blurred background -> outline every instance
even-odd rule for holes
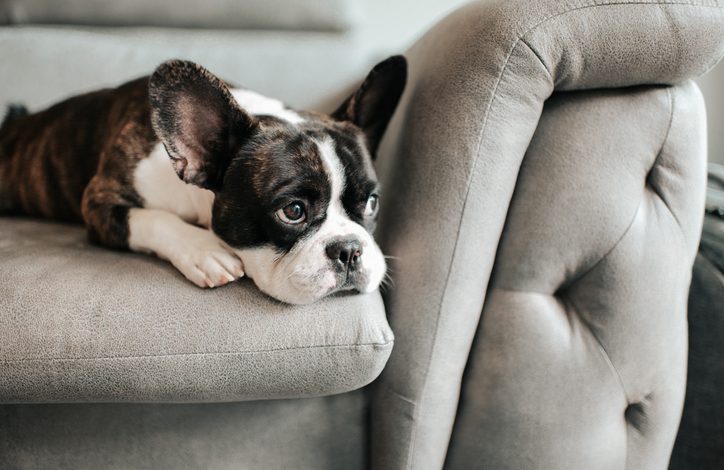
[[[0,0],[0,103],[21,102],[33,109],[39,109],[67,96],[105,86],[113,86],[135,77],[149,74],[159,62],[175,57],[197,61],[229,81],[281,99],[295,107],[325,109],[332,108],[375,62],[391,54],[402,52],[437,21],[467,0],[254,0]],[[724,65],[720,64],[699,82],[708,107],[709,161],[724,164]]]

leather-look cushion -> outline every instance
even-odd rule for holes
[[[0,23],[13,24],[74,24],[116,26],[130,26],[150,25],[154,26],[253,29],[286,29],[332,31],[345,31],[358,21],[359,9],[354,1],[346,0],[201,0],[112,0],[98,1],[76,0],[6,0],[0,4]]]
[[[703,100],[692,82],[682,86],[554,94],[547,104],[523,163],[499,248],[475,344],[472,349],[447,462],[450,468],[479,468],[544,470],[554,468],[659,470],[666,467],[676,434],[684,396],[686,369],[686,301],[696,243],[701,227],[705,166]]]
[[[209,291],[198,288],[183,278],[169,263],[144,255],[114,252],[87,244],[83,227],[20,219],[0,218],[0,403],[97,401],[162,402],[205,402],[317,396],[353,390],[370,382],[380,373],[390,353],[394,341],[379,294],[334,296],[307,306],[287,306],[262,295],[248,279]]]
[[[513,191],[519,189],[519,167],[538,123],[545,100],[554,92],[658,84],[674,85],[706,72],[724,55],[724,0],[645,0],[641,1],[593,0],[483,0],[468,4],[436,25],[406,53],[410,64],[408,84],[379,152],[377,163],[383,187],[395,187],[395,197],[387,199],[380,212],[379,239],[384,252],[392,256],[395,288],[385,302],[397,339],[395,349],[381,377],[372,411],[372,460],[376,468],[440,468],[444,463],[457,407],[465,365],[486,298],[486,290]],[[692,158],[689,145],[698,147],[704,136],[693,132],[678,141],[682,161],[675,170],[686,169]],[[687,197],[668,198],[675,211],[683,207],[700,216],[700,208]],[[665,185],[677,181],[666,166],[651,180]],[[614,124],[622,117],[614,113],[596,129],[587,131],[610,135],[609,123]],[[631,123],[643,136],[653,117]],[[693,256],[698,235],[689,229],[686,242]],[[583,245],[569,244],[572,251],[582,252],[594,246],[588,238]],[[689,271],[692,258],[674,267],[677,272]],[[541,244],[544,240],[531,236],[531,243]],[[614,156],[603,147],[602,158]],[[581,171],[591,171],[586,160]],[[661,256],[670,253],[663,246]],[[489,429],[497,437],[499,429]]]

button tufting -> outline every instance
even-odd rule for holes
[[[626,420],[630,425],[641,433],[645,432],[647,428],[647,415],[645,410],[645,406],[643,402],[637,402],[635,403],[630,403],[624,411],[624,415]]]

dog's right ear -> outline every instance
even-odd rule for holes
[[[370,72],[357,91],[350,96],[331,116],[337,120],[351,122],[359,127],[365,134],[371,155],[374,158],[380,141],[397,106],[405,87],[407,76],[407,62],[404,56],[398,55],[389,58],[377,64]]]
[[[151,109],[151,119],[154,130],[166,148],[176,172],[183,181],[211,190],[219,190],[233,152],[241,140],[250,137],[256,127],[255,119],[239,107],[225,84],[203,67],[189,61],[171,60],[160,65],[150,77],[149,90]]]

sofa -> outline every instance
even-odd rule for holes
[[[408,85],[379,150],[376,165],[384,190],[377,238],[390,260],[391,285],[380,293],[333,296],[308,306],[287,306],[264,297],[248,280],[210,291],[193,287],[165,263],[146,256],[109,251],[88,244],[82,227],[7,215],[0,221],[0,468],[45,468],[484,469],[666,469],[679,426],[686,385],[688,291],[703,218],[706,159],[704,102],[692,79],[712,68],[724,54],[724,1],[486,0],[469,3],[434,26],[405,53],[409,63]],[[88,2],[15,1],[0,6],[6,26],[0,28],[0,102],[23,102],[35,110],[65,96],[146,74],[169,56],[196,60],[226,79],[299,106],[331,110],[379,57],[354,34],[358,20],[355,2],[341,0],[244,2],[177,2],[172,15],[157,2],[126,0],[104,8]]]

